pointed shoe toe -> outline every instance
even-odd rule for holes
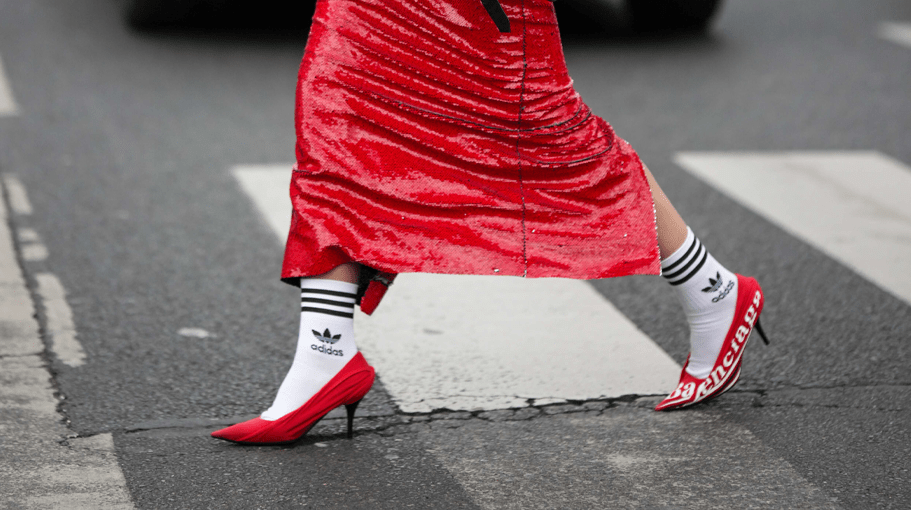
[[[697,378],[689,374],[684,366],[677,388],[667,397],[655,407],[655,411],[665,411],[682,408],[717,397],[732,388],[739,379],[743,352],[755,325],[766,343],[765,335],[758,326],[759,316],[765,303],[762,291],[755,279],[738,275],[737,303],[733,319],[712,370],[706,378]]]
[[[240,423],[212,432],[211,437],[222,439],[228,441],[241,443],[249,441],[271,428],[270,425],[274,423],[260,418],[256,418]]]
[[[255,418],[211,433],[211,437],[241,444],[256,445],[280,445],[295,442],[305,435],[318,421],[335,408],[344,405],[348,412],[348,438],[352,436],[352,424],[354,412],[359,402],[369,391],[375,379],[375,372],[359,352],[327,384],[302,406],[274,421]]]

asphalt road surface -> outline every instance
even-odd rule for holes
[[[33,333],[34,344],[15,344],[27,334],[0,323],[0,473],[18,473],[20,482],[0,485],[0,506],[7,508],[523,508],[911,508],[911,279],[911,208],[911,4],[903,0],[835,1],[729,0],[708,35],[633,34],[616,9],[591,1],[560,5],[566,60],[582,98],[636,148],[689,224],[722,264],[760,280],[767,295],[763,323],[772,345],[750,342],[739,386],[719,399],[683,412],[657,413],[650,410],[673,385],[688,348],[684,316],[661,278],[639,277],[581,283],[472,280],[450,295],[435,296],[433,281],[401,279],[373,318],[358,317],[363,353],[377,366],[378,381],[359,410],[354,440],[345,440],[342,415],[334,413],[291,447],[240,447],[209,438],[208,432],[265,410],[290,363],[297,332],[297,291],[277,281],[282,256],[281,209],[293,152],[293,95],[309,22],[275,14],[251,28],[188,26],[140,33],[125,27],[116,1],[0,0],[0,156],[8,253],[0,249],[0,303]],[[516,304],[514,323],[499,324],[475,309],[490,284],[489,298]],[[416,316],[391,339],[389,320]],[[532,297],[555,288],[567,299],[549,302]],[[41,398],[45,426],[29,417]],[[80,473],[97,481],[99,490],[80,485]],[[95,460],[57,460],[65,452]]]

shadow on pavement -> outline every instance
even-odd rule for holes
[[[129,4],[134,0],[121,0],[122,20],[138,35],[153,38],[173,38],[211,41],[215,39],[229,42],[281,43],[306,40],[315,4],[315,0],[287,1],[274,1],[251,8],[250,4],[236,0],[202,0],[185,2],[171,7],[168,0],[139,0],[139,3],[155,3],[162,6],[150,14],[138,14],[132,11]],[[634,26],[629,12],[622,0],[559,0],[554,2],[563,41],[568,44],[673,45],[683,42],[689,45],[703,41],[712,41],[711,30],[685,29],[657,29],[645,30]]]

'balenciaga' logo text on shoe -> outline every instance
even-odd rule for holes
[[[342,356],[344,355],[342,350],[335,350],[331,348],[331,345],[339,341],[341,337],[341,333],[333,336],[328,328],[322,333],[315,330],[311,330],[315,337],[320,341],[328,345],[323,346],[323,345],[312,344],[310,349],[330,355]]]
[[[678,399],[682,401],[691,401],[684,405],[690,405],[702,400],[724,385],[734,373],[734,369],[740,360],[743,353],[742,349],[752,331],[755,322],[758,316],[758,309],[762,299],[762,294],[757,289],[752,303],[747,309],[741,322],[734,334],[728,350],[722,359],[721,364],[715,366],[709,376],[698,385],[694,381],[682,382],[666,400]]]

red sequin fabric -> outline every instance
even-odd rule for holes
[[[292,222],[286,248],[282,277],[287,280],[326,272],[342,262],[357,261],[378,270],[384,285],[397,273],[416,272],[589,279],[660,272],[653,203],[638,155],[600,118],[594,115],[576,92],[567,71],[552,3],[547,0],[499,0],[509,21],[509,32],[501,32],[480,0],[319,0],[300,70],[296,100],[297,160],[291,180]],[[363,307],[371,311],[383,294],[372,289],[373,302]]]

